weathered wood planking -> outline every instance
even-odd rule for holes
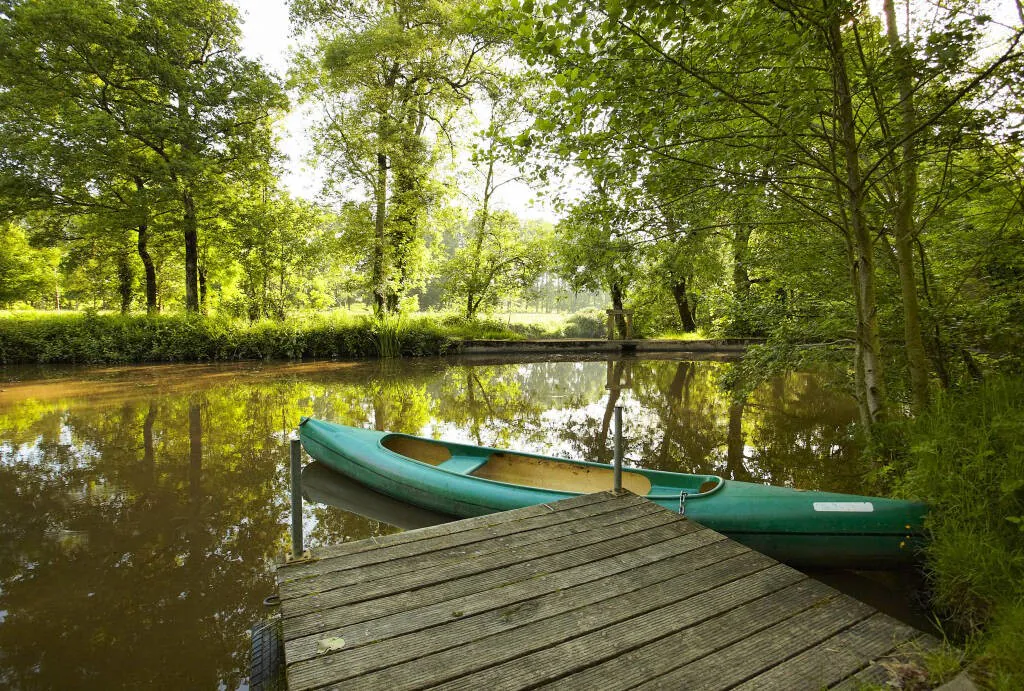
[[[523,688],[778,689],[857,687],[859,681],[878,679],[885,668],[878,660],[933,645],[928,637],[788,567],[634,495],[605,492],[314,551],[314,561],[278,567],[288,686],[293,691],[341,687],[348,689],[519,689]],[[330,653],[318,653],[320,641],[343,638],[344,646]]]

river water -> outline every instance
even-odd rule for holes
[[[858,449],[850,439],[856,406],[824,373],[794,373],[771,380],[738,403],[723,387],[731,364],[712,360],[569,360],[547,361],[421,359],[377,362],[0,369],[0,686],[20,688],[237,688],[246,685],[249,628],[266,613],[262,601],[273,592],[272,563],[287,549],[288,491],[288,435],[304,414],[355,425],[590,460],[610,461],[612,407],[624,403],[626,463],[667,470],[720,474],[729,478],[814,489],[861,492]],[[401,530],[396,526],[328,504],[309,502],[303,514],[309,545],[355,540]],[[338,497],[319,468],[316,496]],[[409,527],[423,518],[376,516]]]

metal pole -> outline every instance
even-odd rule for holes
[[[622,413],[623,407],[621,403],[616,403],[614,410],[614,452],[613,461],[614,467],[613,478],[613,485],[614,491],[619,492],[622,488],[622,464],[623,450],[622,427]]]
[[[302,515],[301,468],[301,460],[302,452],[301,443],[298,438],[290,439],[290,468],[291,490],[291,543],[293,559],[301,559],[304,553]]]

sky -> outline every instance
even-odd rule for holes
[[[288,53],[293,44],[290,35],[288,11],[284,0],[234,0],[234,4],[240,8],[243,22],[242,51],[248,57],[260,60],[277,75],[284,76],[288,68]],[[305,160],[310,150],[310,143],[305,133],[310,120],[297,109],[293,109],[282,123],[280,148],[287,158],[286,168],[282,182],[293,195],[308,199],[314,199],[322,187],[322,176],[306,164]]]

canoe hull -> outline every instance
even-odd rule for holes
[[[686,516],[776,559],[797,566],[836,568],[892,568],[913,562],[922,543],[921,530],[925,507],[915,502],[821,492],[808,492],[721,479],[714,492],[686,494],[684,506]],[[342,426],[310,419],[300,424],[300,437],[307,452],[313,458],[373,490],[415,506],[456,517],[470,517],[557,501],[579,493],[492,481],[431,466],[389,451],[380,443],[389,433]],[[641,470],[655,485],[647,498],[670,510],[679,511],[679,493],[666,494],[667,483],[687,475]],[[608,468],[604,465],[550,459],[583,467]],[[487,454],[499,450],[449,445]]]

